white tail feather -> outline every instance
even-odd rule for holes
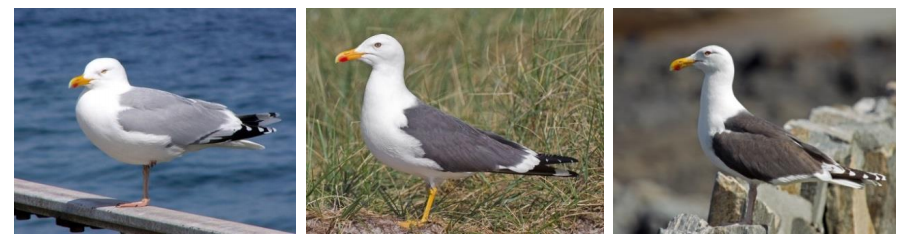
[[[852,188],[856,189],[860,189],[863,188],[863,185],[849,180],[841,179],[834,179],[829,181],[829,182],[835,184]]]
[[[244,149],[259,150],[265,149],[265,147],[264,146],[254,142],[246,140],[239,140],[237,141],[233,141],[218,143],[214,144],[214,146],[228,148]]]

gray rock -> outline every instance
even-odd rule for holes
[[[742,212],[744,208],[747,194],[746,186],[742,185],[739,181],[722,173],[718,172],[712,193],[710,210],[708,216],[708,223],[713,224],[728,224],[740,222],[742,218]],[[761,221],[754,221],[757,223]]]
[[[626,185],[615,183],[614,188],[614,207],[619,207],[614,212],[614,233],[618,234],[635,233],[655,233],[672,219],[674,215],[681,213],[689,213],[706,214],[706,207],[700,205],[705,203],[705,201],[691,200],[673,192],[651,181],[639,180]]]
[[[792,229],[792,221],[797,218],[810,223],[813,219],[811,203],[804,198],[784,192],[769,184],[763,184],[758,187],[758,195],[756,200],[753,220],[754,224],[764,225],[768,233],[790,233]],[[710,224],[722,225],[736,223],[741,220],[748,187],[744,182],[732,177],[719,173],[715,182],[708,222]]]
[[[813,226],[811,223],[799,218],[797,218],[793,220],[791,233],[794,234],[819,234],[823,233],[823,231]]]
[[[800,196],[813,204],[812,209],[812,217],[811,221],[815,221],[810,226],[819,233],[823,233],[824,229],[823,222],[826,209],[828,187],[828,183],[824,182],[811,182],[802,184],[800,192]],[[798,233],[795,221],[792,229],[792,233]]]
[[[813,210],[812,203],[800,196],[787,193],[778,189],[774,186],[764,184],[759,186],[758,203],[756,203],[756,210],[755,217],[756,221],[763,221],[765,223],[759,223],[767,225],[770,233],[791,233],[794,220],[802,220],[810,224],[813,220]],[[772,217],[759,220],[760,214],[770,214]],[[759,206],[765,206],[760,209]]]
[[[895,106],[892,99],[885,97],[879,97],[877,98],[864,98],[857,102],[853,107],[853,111],[860,115],[871,117],[885,117],[891,115],[895,112]]]
[[[895,176],[895,166],[888,161],[895,151],[895,102],[885,97],[880,98],[865,98],[856,103],[852,108],[840,107],[823,107],[814,109],[809,120],[798,120],[789,122],[786,127],[800,139],[817,147],[835,159],[842,165],[857,169]],[[895,214],[895,196],[891,194],[895,191],[895,183],[887,182],[890,186],[879,187],[867,186],[864,191],[833,185],[828,187],[823,214],[816,213],[812,221],[825,221],[824,226],[812,226],[820,229],[826,227],[829,233],[894,233],[896,220],[887,214]],[[806,184],[802,188],[802,196],[816,204],[821,203],[821,188]],[[852,133],[851,139],[846,139],[846,133]]]
[[[613,226],[615,234],[621,234],[632,233],[637,230],[636,226],[640,223],[639,220],[642,219],[641,212],[641,206],[639,199],[632,190],[626,189],[619,183],[614,182],[614,207],[617,207],[621,209],[614,209],[613,216]]]
[[[895,150],[889,149],[878,149],[880,150],[867,151],[864,156],[865,160],[864,169],[874,171],[888,175],[888,181],[879,187],[873,186],[868,186],[865,191],[867,199],[867,204],[872,222],[877,233],[881,233],[890,234],[895,233],[895,214],[888,211],[895,211],[896,205],[896,185],[895,181],[896,177],[895,168]]]
[[[784,128],[789,131],[795,136],[805,141],[808,141],[814,139],[824,141],[830,141],[841,140],[847,142],[852,142],[855,131],[834,126],[814,122],[807,120],[803,120],[791,120],[784,125]],[[810,142],[809,143],[814,145],[814,143]]]
[[[870,219],[866,220],[869,216],[864,191],[841,186],[834,185],[829,187],[827,201],[827,211],[825,215],[825,227],[829,230],[826,232],[835,234],[844,233],[868,233],[871,225]],[[865,161],[862,149],[854,144],[850,149],[848,157],[841,158],[834,157],[841,165],[857,169],[863,169],[863,165]],[[872,227],[871,232],[875,231]]]
[[[853,106],[853,110],[858,113],[861,114],[871,113],[874,112],[878,102],[878,99],[872,98],[863,98],[855,104]]]
[[[831,186],[828,193],[827,206],[824,223],[828,233],[875,233],[874,223],[869,208],[865,190],[848,188],[839,186]]]
[[[724,226],[717,226],[715,227],[709,226],[707,222],[699,217],[694,215],[684,214],[680,214],[668,223],[667,227],[660,230],[660,234],[765,234],[766,230],[763,226],[757,225],[741,225],[737,224]]]
[[[853,128],[857,131],[854,134],[853,139],[863,150],[870,150],[880,149],[886,146],[895,145],[896,139],[896,134],[892,127],[886,122],[879,122],[875,123],[858,126]]]
[[[851,107],[831,107],[827,106],[815,108],[811,112],[809,119],[812,122],[832,126],[859,125],[878,122],[889,118],[892,114],[888,112],[874,112],[877,111],[883,111],[870,107],[878,103],[876,100],[868,101],[863,100],[860,105],[866,107],[859,107],[867,113],[858,112]]]

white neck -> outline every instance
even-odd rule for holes
[[[704,80],[701,92],[699,123],[698,127],[700,134],[706,133],[710,135],[724,130],[724,122],[729,118],[741,112],[746,110],[736,98],[733,91],[732,87],[734,72],[732,66],[728,68],[723,68],[719,71],[710,72],[705,74]]]
[[[394,68],[382,65],[373,66],[373,68],[366,86],[364,97],[363,114],[369,113],[369,111],[386,110],[401,111],[417,104],[417,97],[409,91],[405,85],[402,68]]]

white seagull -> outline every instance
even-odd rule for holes
[[[402,227],[419,226],[426,223],[439,185],[446,179],[464,178],[476,172],[508,173],[513,174],[570,177],[578,176],[575,172],[552,168],[547,165],[577,162],[574,158],[555,155],[540,154],[516,143],[490,132],[477,129],[420,101],[404,84],[404,52],[400,43],[390,35],[380,34],[369,38],[356,48],[340,53],[336,58],[336,63],[359,59],[373,67],[366,86],[360,124],[366,146],[380,162],[397,170],[423,178],[427,184],[429,195],[423,215],[420,220],[401,222]]]
[[[711,162],[722,172],[746,180],[749,185],[745,211],[741,224],[752,224],[753,207],[757,194],[757,184],[764,183],[778,185],[801,182],[821,181],[858,189],[862,188],[864,184],[880,185],[879,181],[886,181],[885,176],[844,167],[818,149],[794,137],[782,128],[749,113],[735,97],[732,87],[734,72],[733,60],[729,52],[720,46],[713,45],[702,48],[690,56],[672,61],[670,69],[675,72],[691,65],[705,73],[701,92],[698,125],[698,135],[702,149]]]
[[[119,204],[118,207],[143,207],[149,204],[148,184],[151,167],[159,163],[169,161],[187,152],[196,151],[210,147],[220,147],[263,150],[264,146],[245,139],[274,132],[275,129],[262,126],[279,121],[277,113],[265,113],[237,116],[223,105],[195,99],[186,98],[160,90],[130,86],[125,69],[115,58],[99,58],[90,62],[86,67],[83,74],[72,79],[69,83],[70,88],[85,87],[76,104],[76,117],[80,127],[91,142],[109,156],[123,163],[143,166],[143,198],[136,202]]]

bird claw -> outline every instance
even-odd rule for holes
[[[406,221],[398,222],[398,225],[406,229],[417,228],[428,223],[427,221],[419,221],[413,220],[410,220]]]
[[[122,208],[127,208],[140,207],[144,207],[148,205],[150,201],[151,200],[146,198],[141,200],[140,201],[128,203],[123,203],[117,204],[117,206],[115,207]]]

